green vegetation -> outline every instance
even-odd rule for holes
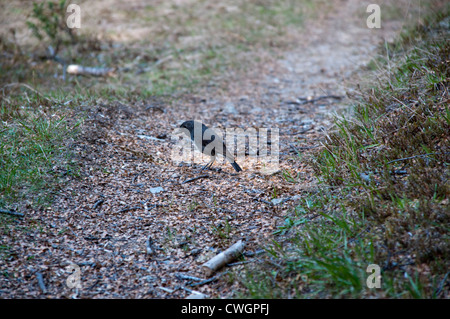
[[[66,4],[67,0],[61,0],[57,3],[51,1],[39,3],[33,3],[33,9],[32,16],[36,21],[36,23],[32,21],[26,21],[27,25],[31,30],[33,34],[37,39],[42,41],[44,39],[44,35],[48,37],[52,43],[54,47],[59,47],[64,41],[65,35],[69,36],[72,41],[76,40],[71,28],[67,28],[65,21]]]
[[[378,297],[409,298],[447,298],[449,293],[444,290],[448,276],[449,262],[449,174],[450,157],[449,136],[450,129],[449,106],[450,52],[449,35],[445,20],[441,16],[424,26],[412,30],[399,42],[386,48],[389,53],[385,61],[377,61],[383,68],[377,74],[378,85],[362,90],[351,118],[336,118],[336,128],[311,161],[321,185],[318,192],[306,194],[295,210],[278,229],[273,244],[267,248],[268,255],[263,266],[248,271],[240,279],[248,291],[248,296],[257,298]],[[366,281],[371,272],[366,269],[371,264],[379,265],[381,272],[381,288],[367,288]]]
[[[46,205],[52,200],[52,194],[68,176],[77,176],[77,169],[70,146],[76,136],[77,128],[81,123],[81,115],[73,116],[72,106],[79,102],[90,100],[90,94],[82,94],[63,86],[57,87],[62,82],[56,79],[53,66],[43,61],[36,63],[32,61],[39,58],[28,52],[29,48],[21,46],[7,37],[0,37],[0,48],[2,52],[2,59],[0,66],[0,209],[15,209],[23,205]],[[77,38],[64,24],[65,1],[53,2],[33,3],[31,17],[26,23],[32,34],[44,44],[52,46],[54,54],[58,53],[58,49],[68,45]]]
[[[0,150],[0,202],[2,208],[9,204],[26,198],[30,204],[40,204],[44,203],[58,180],[67,175],[74,175],[75,168],[71,159],[71,153],[67,144],[73,137],[80,122],[67,121],[65,112],[61,112],[57,109],[62,105],[52,98],[40,96],[37,92],[31,91],[31,95],[27,94],[27,87],[19,87],[20,94],[14,102],[5,98],[0,101],[0,137],[1,141]]]

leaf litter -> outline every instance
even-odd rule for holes
[[[8,254],[2,261],[1,297],[44,298],[185,298],[195,278],[206,279],[200,269],[201,264],[241,239],[246,242],[245,253],[260,252],[305,189],[313,189],[317,186],[312,170],[297,155],[307,156],[309,150],[317,147],[331,125],[331,113],[346,107],[345,89],[340,82],[370,60],[369,52],[379,43],[379,38],[356,23],[353,13],[362,6],[356,1],[349,2],[308,27],[304,33],[294,32],[288,35],[303,46],[283,54],[284,59],[272,58],[248,74],[227,74],[233,79],[222,86],[201,88],[194,94],[185,94],[171,102],[158,101],[158,111],[151,107],[153,101],[121,102],[98,101],[93,105],[84,106],[87,118],[73,147],[80,165],[80,178],[71,180],[58,194],[54,204],[42,210],[31,210],[13,226],[27,230],[18,237],[10,230],[1,244],[9,247]],[[200,172],[201,163],[174,163],[171,158],[173,142],[169,139],[178,122],[192,118],[223,127],[278,127],[280,134],[280,171],[271,175],[263,175],[252,169],[246,160],[238,164],[245,170],[237,175],[227,163],[216,163],[211,170]],[[195,290],[214,298],[232,297],[239,284],[227,278],[228,268],[210,281],[195,286]],[[71,274],[67,267],[74,264],[79,267],[81,289],[76,290],[67,286],[67,279]],[[387,36],[397,32],[396,24],[382,30]],[[300,182],[289,181],[282,172],[292,173]],[[303,102],[325,95],[330,97],[307,103]],[[183,183],[204,174],[209,176]],[[231,269],[242,269],[244,265],[238,264]],[[344,19],[348,24],[337,23]]]

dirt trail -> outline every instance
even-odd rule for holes
[[[2,290],[3,295],[26,297],[42,297],[35,274],[42,273],[50,297],[105,298],[184,298],[188,293],[182,286],[200,291],[212,297],[229,297],[234,286],[226,281],[226,275],[216,281],[191,288],[187,281],[176,277],[180,273],[201,277],[199,265],[241,238],[246,240],[246,252],[257,251],[273,232],[296,202],[292,197],[315,185],[310,168],[296,158],[291,144],[305,152],[311,147],[316,147],[330,125],[332,112],[346,105],[345,82],[375,54],[375,48],[383,38],[391,38],[401,28],[399,23],[385,21],[381,30],[371,30],[366,27],[366,3],[350,0],[337,5],[335,10],[306,26],[306,32],[287,34],[298,44],[297,48],[249,73],[247,79],[238,79],[223,90],[205,88],[195,95],[175,102],[172,108],[157,101],[144,101],[133,105],[125,101],[92,105],[80,141],[72,146],[80,154],[81,178],[62,190],[54,205],[46,211],[32,211],[27,218],[41,230],[27,233],[27,245],[12,247],[18,257],[8,265],[15,268],[17,277],[7,282]],[[280,131],[280,168],[300,177],[301,183],[290,183],[281,173],[266,176],[250,170],[246,162],[239,162],[245,171],[237,176],[229,165],[216,164],[207,178],[183,184],[184,180],[198,175],[198,166],[176,165],[170,158],[172,145],[169,137],[179,121],[193,118],[200,119],[209,124],[224,127],[277,127]],[[82,288],[77,291],[68,288],[66,267],[73,263],[80,266]],[[150,236],[156,255],[146,255],[146,243]],[[336,96],[307,103],[301,97]],[[274,206],[271,201],[275,196],[285,201]]]

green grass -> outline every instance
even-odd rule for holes
[[[376,74],[375,85],[367,87],[359,95],[351,118],[345,117],[335,118],[336,129],[324,142],[324,146],[310,161],[321,184],[318,192],[303,195],[300,203],[277,229],[272,244],[266,247],[267,256],[258,267],[249,269],[238,277],[246,290],[243,297],[266,298],[448,298],[449,291],[445,284],[450,266],[449,245],[450,218],[448,212],[450,150],[449,91],[450,67],[448,61],[450,55],[449,32],[438,23],[445,16],[437,16],[423,27],[411,31],[403,44],[396,43],[385,61],[377,60],[381,68]],[[368,288],[366,283],[369,273],[365,271],[370,264],[380,265],[381,273],[381,288]]]
[[[68,148],[68,143],[73,137],[80,122],[67,121],[65,113],[58,110],[60,103],[53,103],[50,98],[41,96],[35,93],[27,94],[26,90],[22,90],[20,95],[12,101],[11,95],[8,99],[3,98],[0,104],[0,113],[1,117],[0,128],[0,180],[0,206],[4,208],[24,201],[35,204],[41,204],[48,202],[50,193],[56,185],[56,181],[67,175],[74,175],[76,169],[71,160],[71,152]]]
[[[335,203],[334,193],[330,192],[322,192],[301,200],[300,204],[296,207],[294,215],[289,217],[289,221],[275,232],[278,236],[274,239],[273,244],[266,248],[268,257],[265,261],[265,265],[256,271],[247,271],[240,279],[247,289],[250,297],[259,298],[297,298],[344,297],[358,297],[367,289],[364,284],[367,276],[366,269],[368,265],[374,263],[373,246],[369,240],[360,236],[366,226],[365,220],[357,218],[349,213],[343,208],[331,212],[327,211],[330,203]]]

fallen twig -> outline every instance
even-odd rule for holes
[[[413,156],[404,158],[397,159],[387,162],[387,164],[394,163],[394,162],[403,161],[416,158],[422,157],[426,157],[426,156],[434,154],[435,153],[429,153],[431,154],[426,154]]]
[[[305,97],[300,97],[299,96],[298,101],[287,101],[283,102],[286,104],[295,105],[304,105],[310,103],[314,103],[320,100],[325,99],[336,99],[340,100],[340,99],[344,98],[344,96],[332,95],[326,95],[322,96],[319,96],[315,98],[310,97],[304,98]]]
[[[267,201],[266,200],[255,197],[252,197],[253,200],[261,202],[271,206],[275,205],[271,202]]]
[[[208,298],[208,295],[206,295],[197,291],[190,289],[186,287],[181,286],[180,288],[190,293],[191,294],[184,299],[204,299]]]
[[[176,290],[168,288],[160,286],[156,287],[168,293],[172,293]]]
[[[0,213],[6,214],[19,217],[24,217],[24,215],[25,214],[21,213],[16,212],[3,209],[0,208]]]
[[[408,174],[407,170],[396,170],[390,173],[393,175],[404,175]]]
[[[243,252],[244,248],[244,241],[240,240],[226,250],[220,253],[202,265],[202,269],[207,277],[211,276],[213,273],[219,269],[239,256]]]
[[[156,137],[145,135],[137,135],[138,138],[149,140],[162,141],[164,141],[164,139],[161,139]]]
[[[243,253],[244,256],[248,257],[252,257],[257,255],[262,254],[266,252],[266,250],[262,249],[258,250],[257,250],[253,252],[254,251],[248,251]]]
[[[87,67],[79,65],[72,64],[67,66],[67,73],[77,75],[82,75],[103,76],[112,76],[113,74],[114,69],[112,68],[91,67]]]
[[[184,299],[206,299],[207,297],[208,296],[204,294],[196,291],[192,291],[192,293]]]
[[[295,145],[289,144],[290,146],[294,151],[295,152],[296,152],[298,156],[302,156],[301,155],[300,151],[294,146]]]
[[[298,154],[298,150],[304,150],[313,149],[319,147],[318,145],[310,146],[303,146],[295,147],[295,150],[293,146],[293,145],[290,144],[292,149],[290,152],[292,153],[293,152],[297,152]]]
[[[100,281],[98,278],[87,290],[92,290]]]
[[[253,262],[256,260],[245,260],[247,261],[242,261],[231,263],[226,264],[227,267],[231,267],[239,265],[241,265]]]
[[[197,283],[194,283],[190,284],[191,287],[203,285],[217,280],[223,275],[228,273],[228,271],[221,273],[215,276],[210,278]]]
[[[297,98],[303,102],[300,104],[314,103],[320,100],[325,99],[335,99],[340,100],[345,97],[344,96],[332,95],[326,95],[322,96],[319,96],[315,98],[309,98],[311,99],[305,98],[301,98],[303,97]]]
[[[175,277],[181,280],[187,280],[202,281],[205,279],[201,278],[200,278],[192,276],[179,273],[178,273],[174,275],[176,276]]]
[[[313,126],[311,126],[311,127],[303,129],[303,130],[293,133],[287,135],[300,135],[305,133],[313,129]]]
[[[44,294],[48,291],[47,290],[44,282],[43,276],[40,272],[36,272],[36,276],[38,283],[39,287]]]
[[[134,206],[136,207],[126,208],[122,209],[116,212],[116,214],[119,213],[121,213],[133,210],[143,209],[143,208],[139,206]]]
[[[26,88],[30,90],[41,97],[47,100],[48,101],[55,103],[55,101],[54,100],[47,97],[42,93],[30,86],[24,83],[10,83],[1,87],[2,90],[4,90],[4,88],[17,86],[21,86]]]
[[[101,199],[99,200],[95,203],[93,204],[92,209],[95,209],[93,210],[98,209],[96,208],[103,204],[104,200],[105,199]]]
[[[202,175],[189,179],[186,180],[181,183],[182,184],[188,183],[199,179],[205,178],[209,178],[211,176],[207,175]]]
[[[449,276],[450,272],[447,272],[444,277],[442,281],[440,283],[438,287],[435,292],[435,295],[436,297],[441,293],[445,283],[447,282],[447,277]]]
[[[394,162],[403,161],[416,158],[425,157],[432,155],[438,154],[440,153],[427,153],[429,154],[425,154],[417,155],[409,157],[397,159],[387,162],[387,164],[394,163]],[[450,152],[448,152],[443,153],[446,154]]]
[[[163,107],[156,105],[148,104],[150,105],[146,105],[145,109],[146,111],[151,109],[156,110],[158,110],[162,112],[163,113],[165,113],[165,109]]]

